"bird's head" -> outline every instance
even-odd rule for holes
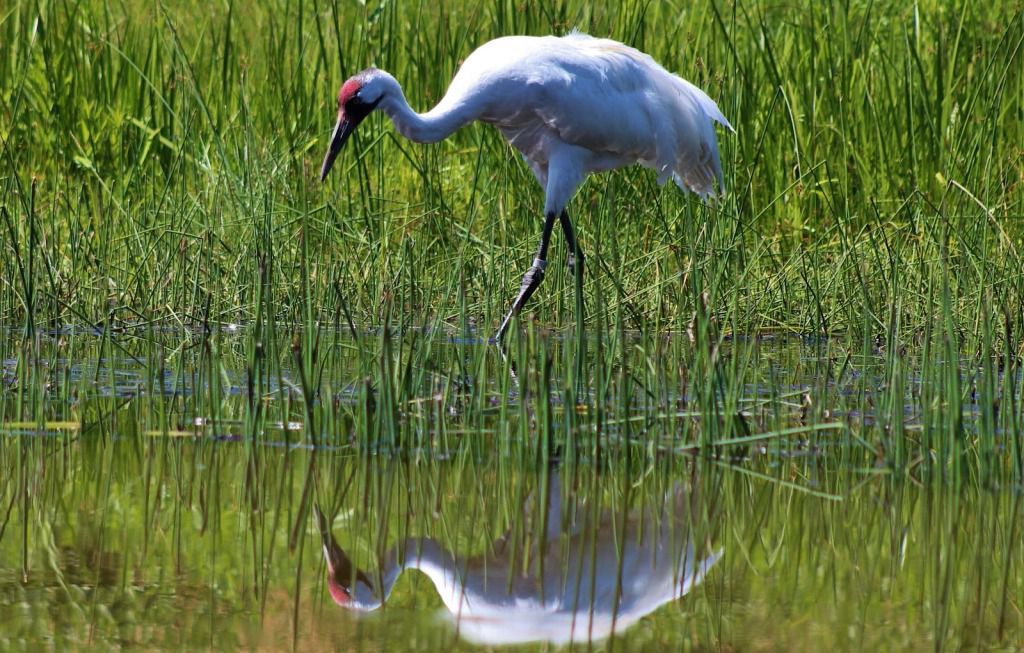
[[[343,550],[339,547],[331,532],[329,523],[317,505],[313,507],[315,513],[321,538],[323,551],[327,566],[327,584],[329,592],[336,604],[349,609],[367,611],[380,607],[382,600],[378,592],[374,591],[373,582],[364,572],[355,567]]]
[[[325,179],[343,145],[356,128],[378,105],[387,93],[393,80],[387,73],[374,68],[364,70],[345,81],[338,91],[338,107],[337,122],[332,135],[330,145],[323,161],[321,172],[321,182]]]

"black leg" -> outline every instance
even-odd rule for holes
[[[582,337],[582,328],[584,312],[584,303],[582,283],[584,272],[584,256],[579,246],[567,211],[563,209],[560,215],[560,220],[568,249],[567,265],[571,276],[573,277],[575,289],[577,329],[577,334]],[[582,348],[583,340],[580,336],[577,341]],[[582,354],[576,359],[582,363]]]
[[[566,241],[568,252],[567,265],[570,273],[574,275],[576,262],[580,263],[579,264],[581,275],[584,267],[584,256],[581,249],[579,249],[576,240],[574,230],[568,215],[567,210],[563,210],[559,217],[563,232]]]
[[[546,216],[539,246],[533,263],[524,276],[519,293],[502,323],[495,337],[496,341],[500,343],[509,325],[511,318],[519,313],[523,306],[543,280],[546,261],[547,252],[555,218],[555,213],[550,213]]]

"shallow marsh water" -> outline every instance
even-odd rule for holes
[[[1019,429],[1020,368],[967,356],[954,360],[912,349],[895,356],[881,343],[775,336],[728,338],[702,352],[683,335],[656,337],[621,332],[604,343],[539,331],[512,343],[507,358],[481,339],[442,333],[330,330],[285,335],[233,324],[192,330],[149,325],[93,330],[62,328],[25,338],[18,328],[3,332],[0,546],[0,648],[7,650],[207,649],[220,650],[471,650],[496,645],[495,634],[560,641],[553,629],[514,620],[503,630],[480,620],[454,619],[427,572],[409,569],[398,575],[384,608],[365,615],[350,612],[331,601],[315,508],[327,514],[329,536],[370,579],[384,578],[397,553],[428,545],[482,578],[497,601],[517,589],[521,608],[533,582],[541,592],[568,586],[612,588],[579,610],[599,631],[601,615],[616,614],[615,636],[592,642],[574,632],[572,647],[591,650],[1015,650],[1024,645]],[[633,553],[665,528],[685,560],[708,561],[706,575],[683,596],[640,615],[629,611],[627,585],[643,577],[653,587],[667,572]],[[554,643],[520,645],[550,651]]]

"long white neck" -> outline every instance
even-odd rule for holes
[[[422,114],[418,113],[411,108],[406,99],[399,83],[390,75],[382,72],[382,76],[386,76],[388,89],[382,97],[378,107],[388,115],[397,130],[405,137],[415,142],[430,143],[441,141],[462,126],[476,119],[476,113],[469,103],[452,100],[447,96],[431,110]]]
[[[429,538],[412,538],[405,541],[404,550],[393,551],[382,571],[382,598],[386,600],[403,570],[416,569],[428,576],[448,609],[457,615],[464,592],[464,570],[460,569],[456,558],[434,540]]]
[[[461,586],[462,580],[456,559],[438,543],[430,538],[414,538],[406,541],[404,555],[404,562],[400,565],[404,569],[418,569],[429,577],[440,593]]]

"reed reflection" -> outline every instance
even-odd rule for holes
[[[431,580],[461,636],[477,644],[505,644],[599,640],[623,631],[664,604],[679,599],[699,583],[722,555],[721,549],[709,553],[701,533],[708,522],[706,513],[701,514],[698,494],[680,486],[634,509],[620,510],[564,496],[560,475],[551,471],[544,486],[543,476],[522,511],[523,524],[494,541],[485,552],[470,556],[455,555],[434,537],[408,538],[390,550],[376,571],[359,570],[337,543],[321,510],[315,507],[328,572],[327,585],[334,602],[348,609],[369,611],[383,606],[404,569],[417,569]]]

